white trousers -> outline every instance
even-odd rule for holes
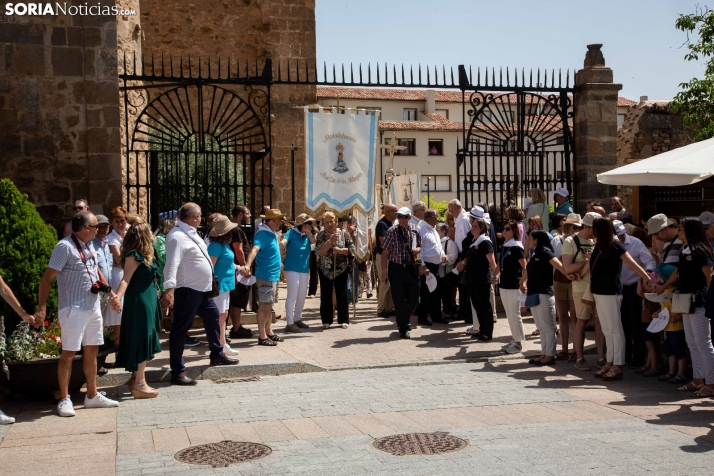
[[[287,282],[286,315],[287,325],[293,325],[295,320],[301,320],[310,276],[309,273],[302,273],[291,271],[285,271]]]
[[[490,300],[492,308],[493,317],[494,323],[497,322],[497,311],[496,302],[495,289],[494,285],[491,285],[490,290]]]
[[[520,342],[525,342],[525,337],[524,329],[520,310],[521,304],[518,300],[519,293],[519,289],[505,289],[501,288],[500,291],[501,300],[507,317],[513,340]]]
[[[620,366],[625,364],[625,351],[626,341],[621,319],[621,309],[622,295],[602,295],[594,294],[594,299],[602,330],[606,340],[606,362]]]
[[[706,384],[714,384],[714,346],[712,345],[711,334],[710,321],[705,315],[705,309],[702,307],[697,307],[694,314],[683,314],[683,322],[686,341],[690,351],[692,361],[693,373],[694,378],[704,378]]]
[[[540,332],[541,350],[541,354],[552,357],[556,356],[556,345],[557,341],[556,332],[556,328],[553,316],[555,312],[555,297],[548,294],[539,294],[539,304],[531,309],[532,314],[537,328]]]

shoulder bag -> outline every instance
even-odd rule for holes
[[[589,281],[588,283],[582,298],[581,297],[581,302],[589,306],[595,306],[594,296],[591,290],[591,284]],[[594,266],[600,254],[598,254],[590,269],[590,275],[592,280]]]
[[[212,298],[217,297],[220,293],[220,289],[217,277],[213,271],[214,269],[213,263],[210,258],[203,250],[199,244],[184,230],[182,229],[187,236],[195,243],[196,243],[204,257],[207,259],[212,270],[212,290],[204,292],[204,297],[208,298]]]
[[[677,290],[672,296],[672,303],[671,312],[677,314],[691,314],[695,298],[695,296],[693,293],[679,293]]]

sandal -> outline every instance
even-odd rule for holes
[[[531,336],[540,336],[540,330],[537,329],[535,330],[531,333]]]
[[[594,373],[594,376],[597,378],[602,378],[610,371],[611,367],[604,366],[603,368]]]
[[[675,376],[669,379],[668,382],[672,384],[675,384],[685,382],[688,380],[685,376],[681,375],[675,375]]]
[[[659,372],[655,369],[649,369],[643,373],[642,374],[643,377],[653,377],[659,375]]]
[[[661,381],[670,381],[670,379],[673,379],[676,375],[671,373],[667,373],[667,374],[660,376],[658,380]]]
[[[692,398],[708,398],[714,396],[714,390],[708,387],[704,386],[703,385],[700,389],[693,393],[691,395]]]
[[[571,353],[568,359],[568,363],[575,363],[577,360],[577,354],[575,353]]]
[[[555,359],[558,360],[564,360],[569,358],[569,356],[567,352],[561,351],[555,355]]]
[[[601,377],[605,381],[609,381],[622,380],[624,376],[624,372],[621,370],[617,370],[610,368],[608,372]]]
[[[264,339],[259,338],[258,341],[258,345],[269,346],[275,346],[278,344],[272,340],[269,337]]]
[[[640,374],[642,374],[649,371],[651,369],[647,366],[643,366],[635,370],[635,373]]]
[[[685,392],[690,391],[697,391],[701,389],[704,385],[697,385],[690,381],[690,382],[680,387],[676,388],[676,391],[681,391]]]
[[[273,334],[274,335],[268,335],[267,338],[274,342],[283,342],[284,340],[283,338],[277,335]]]

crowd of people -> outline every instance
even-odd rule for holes
[[[395,319],[399,338],[409,339],[414,314],[418,325],[431,327],[459,320],[471,325],[466,332],[477,341],[493,340],[499,295],[512,337],[501,349],[508,354],[520,353],[527,338],[522,318],[530,312],[537,329],[531,337],[540,339],[540,355],[528,361],[533,366],[549,366],[564,360],[583,372],[592,369],[584,354],[586,330],[593,330],[597,355],[595,376],[607,381],[623,379],[625,364],[646,377],[656,377],[698,397],[714,396],[714,351],[711,335],[714,301],[710,284],[714,257],[714,213],[705,210],[699,217],[675,218],[648,211],[637,225],[619,197],[610,198],[610,214],[597,202],[588,202],[583,216],[574,212],[567,189],[556,189],[552,212],[541,189],[530,190],[526,207],[477,205],[466,211],[457,198],[449,202],[445,217],[418,201],[410,208],[386,204],[370,238],[369,253],[356,260],[357,220],[324,212],[319,221],[303,213],[291,224],[280,210],[264,207],[250,241],[246,233],[252,218],[246,206],[236,205],[230,217],[215,212],[204,220],[200,206],[187,202],[178,211],[163,213],[157,230],[119,206],[112,209],[109,217],[93,214],[84,200],[75,201],[74,216],[54,250],[40,284],[37,312],[27,314],[1,280],[0,295],[27,321],[37,327],[45,320],[50,285],[57,278],[59,295],[58,317],[62,332],[62,352],[58,367],[60,387],[59,416],[76,414],[68,390],[72,359],[82,349],[87,389],[84,408],[105,408],[119,405],[97,389],[96,355],[103,342],[103,328],[110,328],[118,347],[114,366],[130,371],[129,389],[134,398],[155,398],[159,391],[146,383],[145,366],[161,349],[159,332],[167,330],[172,385],[196,385],[186,372],[183,350],[199,343],[188,335],[196,315],[202,318],[212,365],[238,365],[230,340],[253,338],[253,332],[240,323],[251,296],[257,305],[257,345],[274,347],[285,339],[272,330],[280,280],[287,282],[284,334],[304,332],[303,310],[307,298],[316,297],[319,282],[319,310],[323,331],[334,325],[349,328],[349,305],[377,288],[377,317]],[[12,419],[0,413],[0,422],[11,423]]]

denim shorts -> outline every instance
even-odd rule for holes
[[[270,305],[274,304],[278,302],[278,282],[274,282],[268,281],[257,277],[255,284],[257,288],[258,292],[258,305]]]

